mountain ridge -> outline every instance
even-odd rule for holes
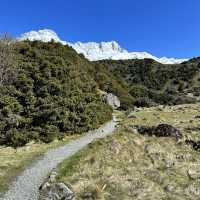
[[[91,61],[106,60],[121,60],[136,59],[140,59],[149,58],[154,60],[163,64],[178,64],[188,60],[189,59],[180,59],[163,57],[159,58],[150,54],[151,53],[143,52],[129,52],[125,49],[120,46],[116,41],[104,42],[97,43],[95,42],[85,42],[87,43],[79,42],[73,43],[61,40],[57,34],[52,30],[48,29],[42,29],[44,30],[35,31],[31,31],[23,34],[19,37],[17,39],[22,41],[24,40],[28,40],[33,41],[37,40],[45,42],[49,42],[53,40],[60,43],[64,45],[69,45],[79,53],[83,54],[87,59]]]

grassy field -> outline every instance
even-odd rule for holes
[[[102,140],[98,140],[62,163],[59,167],[58,181],[64,182],[72,187],[78,199],[86,199],[127,200],[131,199],[138,200],[199,200],[200,190],[200,153],[194,150],[189,146],[184,143],[185,139],[191,139],[200,140],[200,131],[196,128],[200,126],[200,120],[198,117],[200,109],[200,103],[193,105],[186,105],[170,107],[159,107],[139,109],[131,113],[128,117],[124,118],[115,134]],[[173,125],[181,131],[184,136],[182,140],[178,142],[173,138],[162,138],[145,136],[138,133],[133,127],[133,125],[142,125],[149,126],[161,124],[166,123]]]
[[[79,136],[67,136],[63,141],[59,141],[57,140],[51,143],[47,144],[42,143],[38,144],[30,144],[24,147],[19,148],[15,149],[10,147],[6,147],[0,146],[0,192],[2,192],[6,190],[8,186],[8,183],[22,170],[27,166],[35,159],[43,154],[48,150],[65,144],[73,139],[77,138]]]

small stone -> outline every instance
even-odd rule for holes
[[[50,183],[54,183],[56,180],[56,175],[50,175],[49,180]]]
[[[92,200],[93,200],[93,194],[90,192],[85,192],[82,196],[83,199]]]
[[[193,195],[198,196],[200,195],[200,190],[199,186],[195,184],[193,184],[189,185],[185,190],[185,193],[189,195]]]
[[[200,141],[187,140],[184,142],[188,145],[191,145],[194,150],[199,151],[200,149]]]
[[[173,184],[168,184],[167,187],[166,185],[164,189],[168,192],[173,192],[177,189],[176,188]]]
[[[165,163],[167,168],[170,168],[174,166],[175,164],[176,163],[172,160],[166,160]]]
[[[195,119],[200,119],[200,115],[197,115],[196,117],[195,115]]]
[[[130,119],[136,119],[137,117],[133,114],[129,114],[128,117]]]
[[[121,149],[121,145],[116,141],[112,141],[111,145],[111,149],[115,154],[119,154]]]
[[[188,170],[188,174],[190,178],[195,179],[200,179],[200,165],[196,165],[192,167]]]

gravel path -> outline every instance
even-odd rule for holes
[[[62,147],[48,151],[42,158],[31,165],[31,166],[21,173],[11,185],[8,191],[4,196],[5,197],[0,197],[0,200],[38,200],[38,189],[50,172],[60,163],[65,159],[71,156],[78,151],[93,141],[94,139],[101,138],[113,133],[117,124],[116,118],[113,116],[113,120],[107,123],[100,128],[96,130],[88,132],[87,134],[80,138],[69,143]]]

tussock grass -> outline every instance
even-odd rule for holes
[[[23,147],[22,147],[15,149],[11,147],[6,147],[0,146],[0,192],[2,192],[6,190],[10,181],[22,170],[30,164],[31,164],[33,160],[37,158],[43,154],[48,150],[65,144],[71,140],[76,138],[79,136],[67,136],[67,137],[62,140],[64,141],[60,141],[56,140],[51,143],[47,144],[41,143],[33,144],[29,144]]]
[[[184,138],[190,137],[200,139],[200,135],[197,131],[191,132],[186,130],[187,126],[195,127],[199,125],[199,119],[194,117],[199,113],[200,107],[199,103],[194,105],[186,105],[170,107],[159,107],[140,109],[131,113],[135,118],[124,117],[124,114],[121,114],[123,120],[120,122],[120,126],[114,135],[101,140],[98,140],[73,156],[72,158],[68,159],[60,165],[58,171],[59,173],[58,180],[71,185],[78,199],[86,199],[127,200],[132,199],[141,200],[156,200],[165,199],[182,200],[191,199],[198,200],[200,192],[199,188],[200,184],[198,179],[192,179],[188,174],[188,170],[196,166],[200,165],[200,156],[199,152],[195,151],[183,141],[178,142],[172,138],[159,138],[140,135],[135,129],[131,129],[132,125],[156,125],[162,123],[168,123],[178,128],[182,131]]]

